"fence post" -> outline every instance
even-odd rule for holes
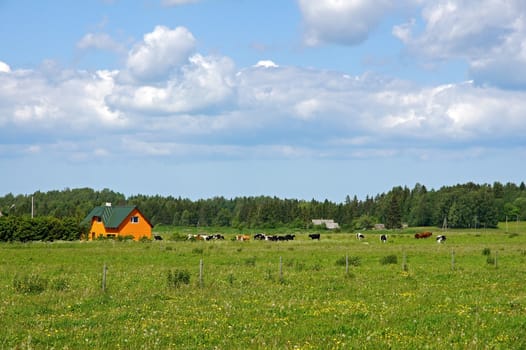
[[[407,261],[406,257],[406,253],[404,250],[403,255],[403,260],[402,267],[403,271],[407,271],[407,266],[406,259]]]
[[[349,264],[348,253],[346,256],[346,275],[348,275],[349,269]]]
[[[497,259],[498,261],[498,251],[495,251],[495,260],[494,265],[495,263],[495,268],[499,267],[498,266]]]
[[[201,289],[203,286],[203,259],[200,259],[199,270],[199,282]]]
[[[282,262],[282,258],[280,255],[279,270],[279,277],[281,283],[283,281],[283,277]]]
[[[455,270],[455,253],[453,249],[451,252],[451,269],[454,270]]]
[[[102,277],[102,291],[105,292],[106,288],[106,280],[107,266],[105,262],[103,266]]]

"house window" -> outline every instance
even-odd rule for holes
[[[132,216],[130,221],[133,223],[138,223],[139,221],[139,217],[137,216]]]
[[[97,216],[96,219],[97,222],[101,222],[102,221],[101,217]]]

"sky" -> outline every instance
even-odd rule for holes
[[[70,1],[0,0],[0,195],[88,187],[98,190],[109,189],[131,196],[137,194],[183,197],[195,200],[216,197],[264,196],[339,202],[356,195],[360,199],[389,191],[395,186],[413,187],[418,183],[432,189],[463,183],[524,182],[526,165],[526,2],[520,0],[101,0]]]

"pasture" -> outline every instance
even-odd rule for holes
[[[388,241],[382,244],[379,233],[364,232],[365,238],[357,241],[355,234],[322,232],[320,241],[309,239],[307,233],[296,232],[295,241],[232,241],[233,234],[227,234],[224,241],[168,241],[137,242],[123,241],[32,243],[0,243],[0,349],[94,349],[347,349],[351,348],[370,349],[511,349],[526,348],[526,339],[523,334],[526,324],[526,228],[521,222],[514,233],[503,230],[448,230],[446,243],[438,244],[434,238],[441,230],[433,229],[433,238],[414,239],[414,231],[387,232]],[[105,291],[102,286],[103,266],[107,267]]]

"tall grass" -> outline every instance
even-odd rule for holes
[[[353,235],[332,233],[318,241],[312,241],[300,233],[295,241],[283,242],[248,241],[238,242],[229,240],[201,242],[167,241],[145,243],[135,242],[104,242],[0,244],[0,313],[3,323],[0,329],[0,348],[63,348],[86,349],[100,348],[155,349],[338,349],[361,348],[379,349],[452,348],[526,348],[522,333],[526,323],[526,286],[524,282],[526,235],[523,231],[511,238],[500,230],[484,231],[449,231],[447,244],[438,244],[433,240],[415,240],[410,234],[398,233],[385,245],[373,234],[367,234],[365,241],[357,241]],[[24,281],[25,276],[35,276],[46,282],[37,294],[18,289],[16,281]],[[486,248],[498,253],[499,269],[486,262],[487,256],[480,254]],[[405,271],[399,259],[385,264],[379,263],[384,257],[404,255],[411,262]],[[353,278],[347,278],[342,257],[349,257]],[[107,267],[107,289],[101,290],[102,270],[105,263]],[[203,260],[203,283],[199,282],[200,260]],[[451,253],[455,254],[455,270],[451,269]]]

